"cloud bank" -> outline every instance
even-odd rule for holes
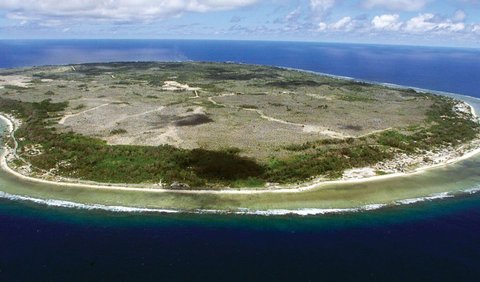
[[[40,19],[38,18],[60,18],[73,17],[87,19],[122,21],[144,21],[174,17],[186,12],[204,12],[235,9],[247,6],[254,4],[258,0],[108,0],[104,1],[94,0],[73,0],[69,1],[47,0],[2,0],[0,3],[0,9],[9,11],[7,16],[11,18]]]
[[[93,0],[72,0],[68,1],[48,0],[0,0],[0,14],[4,16],[0,21],[0,29],[5,37],[11,38],[64,37],[105,37],[128,38],[189,38],[270,39],[343,40],[376,41],[401,40],[413,43],[424,40],[448,42],[462,40],[476,46],[480,46],[480,14],[475,13],[480,6],[480,0],[287,0]],[[250,9],[241,9],[250,6],[255,7]]]
[[[368,8],[376,8],[378,7],[396,11],[418,11],[425,7],[429,0],[365,0],[363,5]]]

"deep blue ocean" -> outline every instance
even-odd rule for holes
[[[27,202],[18,202],[0,198],[0,281],[321,281],[480,281],[480,198],[478,194],[363,212],[305,217],[289,216],[249,216],[184,214],[170,215],[105,212],[49,207]],[[290,67],[379,82],[391,83],[480,97],[480,50],[422,47],[281,42],[190,41],[0,41],[0,68],[53,64],[62,64],[107,61],[229,61]]]
[[[397,84],[474,96],[480,96],[479,88],[480,78],[480,49],[463,49],[424,47],[334,44],[294,42],[222,41],[124,40],[32,41],[0,41],[0,68],[7,68],[23,66],[48,65],[93,62],[126,61],[213,61],[221,62],[230,61],[235,62],[289,67],[373,81]]]

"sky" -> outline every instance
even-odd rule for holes
[[[294,1],[276,0],[170,0],[73,0],[69,1],[47,0],[0,0],[0,39],[94,39],[98,38],[119,39],[214,39],[338,42],[448,46],[456,46],[480,48],[480,0],[298,0]]]

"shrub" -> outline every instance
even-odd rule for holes
[[[115,129],[111,131],[110,132],[111,135],[116,135],[128,133],[126,132],[128,131],[122,128],[119,129]]]

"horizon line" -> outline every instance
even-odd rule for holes
[[[321,44],[357,45],[371,46],[412,47],[442,48],[449,49],[469,49],[480,50],[480,46],[457,46],[449,45],[421,44],[401,43],[357,42],[353,41],[349,42],[343,41],[321,41],[309,40],[279,39],[227,39],[205,38],[24,38],[20,39],[4,38],[0,38],[0,41],[91,41],[95,40],[110,41],[214,41],[237,42],[259,42],[298,43]]]

